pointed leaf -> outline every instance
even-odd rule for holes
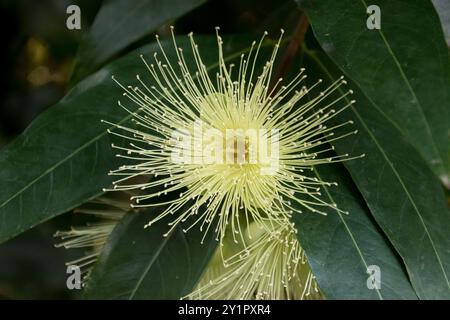
[[[365,0],[324,0],[320,1],[304,0],[299,2],[310,20],[314,32],[322,47],[333,60],[361,89],[370,101],[387,120],[405,135],[411,144],[417,148],[433,169],[444,181],[448,179],[450,160],[448,156],[450,148],[448,133],[450,129],[450,62],[446,45],[439,19],[430,1],[416,0],[381,0],[375,2],[381,11],[381,29],[369,29],[365,23],[368,19],[367,8],[371,3]]]
[[[163,24],[173,19],[175,19],[185,14],[205,2],[207,0],[105,0],[88,33],[84,37],[80,45],[76,65],[70,82],[75,83],[90,73],[95,70],[109,59],[126,47],[154,31]]]
[[[106,244],[85,289],[85,297],[91,299],[179,299],[192,291],[212,256],[218,242],[214,240],[214,232],[207,234],[204,244],[200,244],[204,233],[196,227],[184,233],[181,225],[177,227],[168,236],[162,237],[169,229],[167,223],[172,220],[170,216],[153,224],[150,228],[144,229],[144,225],[162,209],[156,208],[143,213],[131,214],[124,219],[113,231]]]
[[[450,238],[447,233],[450,228],[450,215],[440,183],[418,153],[405,139],[373,102],[365,97],[354,82],[348,85],[353,89],[356,104],[331,121],[335,124],[350,120],[354,120],[354,125],[359,132],[353,138],[339,140],[334,143],[338,154],[350,153],[354,155],[365,154],[364,158],[344,163],[365,200],[373,216],[404,261],[411,281],[418,296],[422,299],[450,299]],[[322,54],[309,51],[309,55],[320,68],[317,74],[321,73],[327,81],[338,78],[336,67]],[[307,57],[305,64],[309,63]],[[313,69],[311,63],[309,70]]]
[[[324,200],[330,203],[336,203],[341,210],[348,211],[348,215],[337,212],[331,208],[327,210],[328,216],[311,213],[298,214],[294,215],[294,221],[298,229],[299,240],[307,255],[309,263],[322,291],[328,299],[417,299],[401,260],[384,236],[382,232],[374,221],[358,191],[348,177],[342,165],[326,165],[317,167],[315,171],[318,178],[325,181],[337,182],[338,186],[324,187]],[[380,272],[380,291],[370,285],[368,271],[378,266]]]

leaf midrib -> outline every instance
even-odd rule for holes
[[[389,158],[377,140],[367,126],[365,122],[355,108],[351,106],[351,109],[363,126],[379,150],[389,166],[394,173],[401,186],[414,209],[414,211],[417,215],[424,229],[425,233],[428,238],[433,249],[435,255],[438,261],[439,266],[443,274],[446,281],[447,286],[450,292],[450,283],[445,271],[441,258],[437,251],[436,247],[432,238],[425,223],[417,206],[414,201],[400,176],[397,171],[393,166]],[[333,78],[326,68],[317,56],[313,53],[307,51],[311,56],[319,65],[331,80],[333,80]],[[372,101],[367,100],[371,102],[374,108],[378,110],[378,108]],[[348,97],[344,98],[348,101]],[[337,89],[342,92],[341,89]],[[361,93],[365,96],[365,93]]]
[[[424,113],[424,109],[421,103],[411,85],[398,59],[393,51],[382,30],[381,29],[377,29],[389,54],[392,58],[399,71],[401,76],[414,100],[417,102],[417,108],[419,113],[422,117],[419,117],[422,121],[425,127],[426,132],[433,143],[430,144],[434,150],[436,156],[440,159],[440,163],[439,167],[442,172],[445,172],[444,162],[438,149],[436,145],[435,137],[432,133],[427,119]],[[367,4],[364,0],[360,0],[366,10],[367,10]]]
[[[144,271],[137,282],[130,295],[127,300],[132,300],[136,294],[142,283],[153,265],[170,239],[174,233],[173,229],[172,232],[166,236],[164,240],[162,242],[158,247],[158,248],[154,254],[149,261],[148,264],[144,270]]]
[[[340,212],[336,212],[344,226],[359,256],[366,269],[367,272],[368,268],[368,265],[360,248],[356,241],[352,232],[348,226],[345,220]],[[324,189],[328,197],[332,203],[336,203],[330,193],[327,186],[324,186]],[[380,290],[375,290],[377,293],[379,300],[384,300],[380,292]],[[322,180],[320,175],[316,169],[314,167],[314,171],[317,177],[321,180]]]

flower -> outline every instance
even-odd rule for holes
[[[224,259],[225,265],[217,252],[215,261],[213,260],[194,291],[185,298],[192,299],[216,299],[249,300],[253,299],[262,300],[290,300],[317,299],[321,297],[317,284],[308,264],[304,253],[296,237],[296,231],[293,225],[281,224],[270,227],[271,233],[252,223],[249,227],[252,238],[243,250],[233,254]]]
[[[98,221],[82,226],[73,227],[69,230],[56,232],[55,236],[61,240],[54,246],[59,247],[63,247],[67,249],[87,249],[86,254],[79,258],[66,263],[67,266],[76,266],[80,268],[82,277],[82,283],[86,282],[92,269],[101,253],[106,242],[109,236],[117,224],[125,215],[133,210],[128,199],[129,195],[124,194],[106,194],[87,202],[73,211],[79,213],[96,217]]]
[[[346,82],[341,78],[322,91],[317,91],[322,80],[307,88],[304,84],[306,77],[303,69],[284,86],[282,78],[272,81],[275,58],[282,42],[283,30],[267,62],[260,68],[262,53],[270,42],[265,32],[258,44],[253,42],[247,54],[242,54],[237,67],[232,64],[228,65],[223,52],[223,42],[217,27],[218,66],[215,78],[211,77],[192,34],[188,35],[196,71],[190,70],[184,50],[178,46],[172,27],[172,40],[177,61],[171,61],[157,36],[161,58],[155,52],[152,64],[141,56],[151,82],[137,74],[138,87],[123,85],[113,77],[131,103],[139,108],[134,112],[119,100],[118,105],[131,113],[135,125],[126,126],[110,123],[115,129],[108,132],[128,139],[129,143],[125,146],[112,145],[128,163],[109,173],[119,177],[111,190],[143,190],[140,194],[133,197],[138,208],[168,204],[167,208],[146,225],[146,227],[168,215],[175,215],[167,234],[179,224],[190,219],[190,224],[184,232],[197,225],[205,234],[212,228],[222,242],[227,224],[231,226],[234,243],[243,240],[245,226],[254,221],[267,229],[269,224],[261,222],[267,219],[272,223],[289,223],[289,217],[295,212],[309,211],[325,214],[321,207],[331,207],[339,211],[335,204],[321,199],[320,186],[336,184],[320,180],[308,173],[314,166],[353,159],[347,155],[327,156],[327,152],[334,149],[329,143],[356,133],[351,131],[335,136],[335,129],[349,125],[351,121],[331,126],[325,125],[329,120],[353,104],[355,100],[345,100],[353,91],[346,91],[337,98],[332,98]],[[193,198],[194,204],[190,210],[180,212],[180,208]],[[135,177],[155,177],[149,181],[134,183]],[[270,146],[260,142],[270,142]],[[177,196],[163,197],[168,194]]]

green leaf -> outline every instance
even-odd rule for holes
[[[0,151],[0,243],[38,224],[67,211],[102,193],[102,188],[109,187],[112,181],[107,175],[109,170],[117,168],[119,164],[110,145],[112,137],[107,132],[108,126],[101,123],[102,119],[115,123],[127,124],[131,116],[117,105],[117,101],[122,95],[122,89],[111,80],[112,73],[123,83],[137,86],[136,74],[140,74],[150,81],[146,68],[138,55],[143,54],[150,60],[158,45],[152,44],[135,51],[112,63],[80,83],[60,102],[43,113],[14,141]],[[209,70],[214,70],[217,66],[217,45],[215,37],[196,37],[201,52],[211,54],[204,54],[203,60]],[[227,39],[228,45],[224,57],[229,61],[239,57],[241,53],[247,51],[249,47],[242,49],[244,44],[250,46],[251,42],[245,37]],[[190,43],[186,36],[178,40],[178,45],[185,48],[187,63],[192,63],[193,59],[189,53]],[[162,44],[167,46],[167,57],[175,61],[176,53],[170,40]],[[135,108],[130,104],[129,109]]]
[[[309,263],[321,289],[327,299],[417,299],[400,258],[396,254],[373,219],[358,191],[347,175],[344,167],[338,164],[319,166],[314,170],[320,180],[337,182],[339,186],[323,187],[324,200],[330,203],[336,203],[341,210],[348,211],[348,215],[337,212],[330,208],[326,210],[327,216],[311,213],[297,214],[292,217],[298,229],[298,238],[307,255]],[[367,285],[369,274],[367,273],[370,266],[378,266],[380,270],[381,290],[369,289]]]
[[[80,46],[74,70],[71,79],[71,84],[75,83],[94,71],[109,59],[128,46],[154,31],[163,24],[169,21],[177,18],[185,14],[205,2],[207,0],[108,0],[104,2],[89,31],[84,37]]]
[[[206,236],[204,244],[200,244],[204,233],[197,228],[193,228],[184,234],[181,224],[177,227],[167,236],[163,237],[170,227],[166,224],[174,218],[170,216],[157,222],[149,228],[144,229],[144,225],[162,209],[158,207],[143,213],[131,214],[125,217],[114,230],[108,240],[86,286],[85,297],[91,299],[178,299],[192,292],[199,279],[212,256],[217,244],[214,232],[209,232]]]
[[[344,154],[349,152],[354,155],[365,154],[365,158],[344,162],[358,188],[362,194],[373,216],[404,261],[411,281],[418,296],[423,299],[450,299],[450,238],[447,233],[450,228],[450,215],[440,183],[418,153],[405,139],[373,102],[362,93],[354,82],[348,85],[355,93],[356,104],[333,120],[335,124],[350,120],[354,120],[354,125],[359,132],[351,138],[334,141],[337,153]],[[321,68],[316,73],[324,75],[327,81],[332,81],[338,71],[325,56],[307,50],[309,57],[304,61],[312,67],[308,71],[313,70],[311,59]]]
[[[450,162],[448,156],[450,146],[448,134],[450,127],[450,61],[439,19],[430,1],[416,0],[385,0],[375,1],[381,10],[381,29],[369,30],[366,25],[368,17],[366,10],[371,3],[365,0],[326,0],[318,1],[304,0],[299,2],[310,20],[315,35],[324,50],[343,71],[356,83],[379,112],[399,130],[403,133],[410,143],[418,149],[437,175],[444,179],[449,174]]]

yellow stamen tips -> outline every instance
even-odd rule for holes
[[[118,177],[111,190],[143,190],[135,199],[134,207],[145,207],[167,205],[166,209],[146,225],[146,227],[167,216],[174,215],[168,233],[180,223],[190,220],[186,231],[195,226],[205,232],[214,231],[221,240],[228,225],[235,242],[242,240],[245,227],[253,221],[268,229],[263,219],[270,219],[275,223],[287,224],[293,213],[305,211],[327,214],[323,208],[339,209],[321,198],[320,187],[335,185],[316,178],[309,173],[314,166],[358,158],[345,155],[325,155],[335,149],[330,143],[351,135],[353,131],[338,135],[336,130],[351,124],[350,122],[328,125],[329,120],[335,117],[355,102],[346,100],[351,90],[339,95],[339,88],[347,83],[341,77],[328,87],[317,92],[321,79],[309,87],[305,85],[304,68],[285,85],[281,79],[271,86],[275,59],[282,40],[283,30],[265,64],[260,57],[271,42],[265,41],[266,31],[259,42],[255,42],[233,67],[228,65],[223,53],[223,41],[217,28],[218,65],[213,77],[210,68],[205,65],[192,32],[188,36],[193,63],[188,66],[184,51],[179,46],[171,26],[171,40],[176,58],[171,62],[160,39],[156,38],[160,51],[148,59],[140,56],[148,74],[135,76],[139,86],[127,86],[112,78],[124,90],[124,95],[134,107],[129,107],[121,100],[118,105],[133,116],[133,125],[110,124],[117,128],[110,133],[128,140],[127,146],[112,146],[121,151],[120,157],[128,161],[110,174]],[[137,184],[133,179],[140,176],[154,178]],[[192,210],[178,211],[189,202],[193,202]]]
[[[213,260],[194,291],[185,298],[190,299],[218,299],[251,300],[255,299],[286,300],[316,299],[321,297],[317,284],[306,259],[305,255],[296,238],[296,232],[292,225],[283,224],[271,225],[270,232],[252,224],[248,227],[253,236],[245,249],[226,258],[224,267],[220,259]]]

